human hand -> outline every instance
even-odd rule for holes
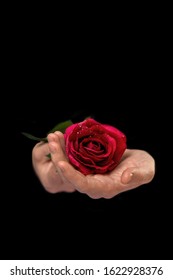
[[[108,173],[100,175],[100,174],[89,175],[85,176],[74,168],[69,162],[65,152],[65,147],[64,136],[60,131],[48,135],[48,143],[39,143],[34,147],[32,155],[34,169],[42,184],[48,192],[55,193],[64,191],[68,192],[72,192],[76,190],[89,196],[94,199],[101,198],[111,198],[122,192],[135,188],[141,185],[149,183],[153,178],[155,174],[155,162],[152,156],[148,153],[146,151],[134,149],[126,149],[118,166],[112,171]],[[51,152],[51,160],[45,156]]]
[[[57,162],[62,161],[68,161],[68,160],[65,153],[65,146],[64,137],[62,133],[60,132],[54,132],[56,133],[52,133],[47,137],[49,141],[49,144],[44,142],[40,142],[35,145],[32,151],[32,162],[34,170],[41,183],[46,190],[51,193],[56,193],[64,191],[67,192],[71,192],[75,191],[75,189],[72,184],[67,181],[62,175],[60,169],[56,168],[56,166]],[[51,160],[48,156],[52,151],[51,156]],[[55,164],[54,159],[55,158],[56,162]],[[55,157],[54,156],[55,153]]]

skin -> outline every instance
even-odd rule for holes
[[[151,155],[144,150],[130,149],[126,149],[122,158],[118,166],[112,171],[106,174],[101,175],[99,174],[85,176],[74,168],[69,162],[65,152],[65,146],[64,137],[62,133],[58,131],[54,133],[50,133],[47,138],[49,143],[40,142],[35,145],[32,152],[32,161],[35,172],[46,191],[51,193],[66,192],[71,192],[78,191],[85,194],[94,199],[103,198],[109,199],[122,192],[127,191],[148,183],[151,182],[155,174],[155,161]],[[51,154],[51,160],[45,155]]]

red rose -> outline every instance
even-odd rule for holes
[[[117,166],[126,148],[126,136],[120,131],[116,128],[112,126],[105,124],[101,124],[90,117],[82,122],[70,125],[65,131],[64,135],[66,144],[66,152],[70,162],[75,168],[85,175],[92,174],[102,174],[112,170]]]

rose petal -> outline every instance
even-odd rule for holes
[[[67,128],[64,135],[66,143],[66,152],[72,165],[77,169],[84,174],[96,174],[94,173],[102,174],[106,172],[110,171],[115,168],[118,164],[126,148],[126,136],[121,131],[114,127],[106,124],[101,124],[93,119],[90,118],[79,123],[74,124]]]

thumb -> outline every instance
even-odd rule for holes
[[[83,193],[85,193],[87,188],[88,188],[88,181],[86,180],[86,176],[85,176],[80,172],[75,169],[71,164],[65,161],[59,161],[58,164],[58,168],[61,170],[62,174],[67,181],[74,186],[75,189]]]
[[[124,184],[128,184],[130,188],[131,187],[135,187],[148,183],[152,180],[153,176],[153,174],[145,169],[146,168],[140,167],[130,167],[132,168],[127,168],[122,174],[121,178],[121,182]]]

